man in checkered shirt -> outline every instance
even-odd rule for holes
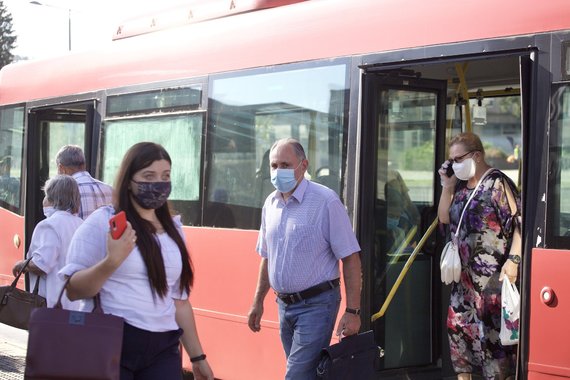
[[[92,177],[85,169],[85,157],[81,147],[74,145],[66,145],[59,150],[56,156],[56,162],[58,170],[58,174],[66,174],[72,176],[76,181],[78,185],[81,197],[81,205],[78,214],[80,218],[85,219],[94,211],[98,208],[112,203],[112,187]]]

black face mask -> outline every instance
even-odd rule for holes
[[[139,205],[146,209],[156,209],[163,206],[171,192],[171,182],[138,182],[133,180],[131,181],[137,185],[137,192],[131,192]]]

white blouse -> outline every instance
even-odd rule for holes
[[[179,287],[182,268],[182,262],[179,249],[175,242],[165,232],[157,235],[163,258],[166,274],[168,290],[167,294],[163,299],[151,289],[146,267],[138,247],[134,248],[130,254],[104,284],[100,291],[101,304],[105,313],[116,315],[124,318],[126,322],[138,328],[155,332],[171,331],[179,328],[175,320],[175,299],[187,299],[188,295],[185,291],[181,292]],[[100,208],[88,217],[74,235],[71,242],[66,266],[59,272],[61,276],[69,276],[76,272],[90,267],[101,261],[106,256],[106,242],[109,229],[109,220],[115,211],[110,205]],[[85,304],[84,310],[90,311],[92,307],[90,302]],[[180,223],[175,219],[176,224],[181,234]]]
[[[53,307],[57,301],[59,295],[64,285],[64,281],[58,276],[58,271],[65,265],[68,248],[73,235],[82,222],[82,219],[66,211],[56,210],[52,215],[39,223],[34,229],[27,257],[33,256],[32,261],[35,265],[45,273],[45,275],[40,276],[39,289],[38,294],[46,298],[48,307]],[[74,310],[78,310],[80,306],[80,302],[71,302],[64,293],[62,297],[62,305],[64,309]],[[30,291],[33,291],[38,276],[30,272]]]

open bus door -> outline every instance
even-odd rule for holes
[[[364,308],[369,316],[380,309],[387,295],[417,243],[436,217],[435,205],[439,196],[439,176],[436,180],[436,168],[444,159],[444,147],[446,94],[447,82],[442,80],[420,79],[408,72],[375,73],[370,71],[364,74],[362,157],[360,216],[360,237],[363,253],[364,283]],[[434,235],[418,254],[385,314],[369,326],[375,333],[376,343],[386,350],[381,365],[384,370],[424,367],[424,375],[440,377],[441,365],[437,362],[441,355],[443,323],[442,311],[446,309],[447,297],[442,302],[440,281],[438,275]],[[364,320],[364,328],[371,322]]]
[[[44,219],[42,202],[44,197],[43,188],[46,180],[57,174],[57,166],[55,162],[56,154],[63,145],[78,145],[83,149],[86,159],[86,169],[90,169],[92,140],[95,115],[95,101],[86,102],[31,109],[28,116],[27,157],[26,206],[25,220],[26,240],[26,252],[29,247],[33,230],[38,222]]]

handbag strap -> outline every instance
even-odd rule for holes
[[[60,292],[56,303],[53,308],[58,309],[63,309],[61,301],[64,292],[72,276],[68,276],[70,277],[67,277],[65,282]],[[94,297],[93,295],[94,306],[91,312],[96,313],[104,313],[102,308],[101,305],[100,299],[100,295],[98,292]]]
[[[496,170],[493,168],[489,168],[483,175],[478,182],[476,186],[473,190],[471,194],[463,208],[459,222],[457,226],[454,238],[454,240],[456,240],[459,233],[461,224],[466,210],[468,205],[474,196],[482,182],[486,178],[488,174],[494,170]]]
[[[26,268],[33,257],[34,256],[30,256],[24,263],[24,264],[21,269],[16,276],[11,285],[11,290],[13,290],[16,286],[19,280],[20,276],[24,273]],[[36,286],[38,285],[36,281]],[[39,277],[38,275],[38,279],[39,281]]]

